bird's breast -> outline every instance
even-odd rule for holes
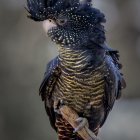
[[[75,109],[76,111],[81,112],[85,109],[85,107],[89,105],[90,102],[92,102],[93,106],[98,107],[101,105],[102,100],[104,92],[104,81],[102,72],[99,70],[104,66],[103,64],[98,67],[99,68],[93,69],[93,67],[90,63],[92,56],[86,54],[89,52],[85,51],[81,51],[71,53],[70,50],[69,50],[64,53],[64,52],[59,56],[61,69],[61,75],[59,78],[55,87],[54,93],[55,97],[60,98],[58,99],[63,99],[64,103],[69,106]]]

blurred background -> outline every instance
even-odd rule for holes
[[[50,126],[47,115],[46,115],[43,103],[38,94],[38,89],[41,82],[46,65],[48,61],[57,55],[57,50],[55,46],[47,37],[44,31],[41,23],[36,23],[30,20],[26,16],[27,13],[24,8],[26,1],[24,0],[0,0],[0,140],[56,140],[56,134]],[[119,50],[121,57],[121,61],[124,65],[123,70],[124,75],[127,82],[127,87],[123,92],[123,98],[116,102],[115,106],[110,114],[108,119],[101,131],[99,136],[101,140],[140,140],[140,81],[140,16],[140,0],[94,0],[93,2],[95,7],[100,9],[105,13],[107,20],[106,26],[108,43],[110,46]]]

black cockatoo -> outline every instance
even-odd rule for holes
[[[102,24],[106,21],[104,14],[97,9],[92,7],[92,0],[27,0],[27,9],[29,13],[28,17],[36,21],[41,21],[48,20],[56,25],[48,30],[48,36],[58,45],[59,55],[48,63],[44,78],[39,91],[43,101],[52,126],[57,132],[59,140],[78,140],[82,139],[76,132],[80,129],[85,125],[89,124],[89,129],[93,131],[97,135],[99,130],[103,125],[114,104],[115,100],[120,98],[122,89],[125,88],[125,81],[120,71],[122,65],[118,62],[119,58],[118,51],[113,49],[108,46],[106,42],[104,26]],[[79,124],[79,126],[73,130],[72,126],[59,114],[59,109],[61,105],[66,105],[73,109],[80,117],[76,120]]]

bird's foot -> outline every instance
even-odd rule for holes
[[[61,114],[60,109],[63,104],[63,100],[55,100],[54,103],[54,112],[58,114]]]
[[[80,130],[84,127],[87,126],[85,127],[89,127],[88,120],[86,118],[80,117],[74,121],[77,123],[78,123],[78,125],[74,130],[73,132],[75,133]]]
[[[55,113],[60,114],[61,114],[60,109],[56,109],[55,107],[54,111]]]

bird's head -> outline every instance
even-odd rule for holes
[[[99,10],[92,7],[91,0],[40,0],[27,0],[27,9],[30,14],[29,17],[34,20],[36,21],[40,21],[49,20],[49,21],[54,23],[56,26],[49,29],[48,32],[49,37],[51,37],[52,41],[56,42],[56,43],[66,47],[66,46],[76,48],[85,44],[90,41],[97,44],[102,43],[105,41],[105,37],[104,28],[102,24],[101,23],[105,22],[105,18],[104,14],[99,11]]]

